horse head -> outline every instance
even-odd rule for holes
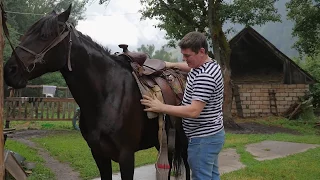
[[[72,26],[68,21],[71,10],[71,4],[68,9],[58,15],[54,10],[32,25],[22,37],[19,45],[14,49],[10,58],[7,62],[4,68],[4,79],[7,84],[15,88],[21,88],[26,87],[27,81],[38,77],[48,72],[54,72],[63,69],[68,63],[68,59],[70,62],[70,57],[68,57],[68,52],[66,52],[66,46],[70,45]]]

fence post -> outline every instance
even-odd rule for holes
[[[4,105],[3,107],[4,101],[4,90],[3,83],[4,85],[3,76],[3,62],[4,64],[3,57],[4,42],[3,33],[3,24],[1,24],[5,22],[2,22],[2,11],[0,8],[0,179],[4,179],[4,174],[5,170],[4,163],[4,143],[3,124],[3,113]],[[0,4],[2,5],[2,0],[0,0]]]

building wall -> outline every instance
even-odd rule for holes
[[[270,109],[270,102],[268,90],[274,90],[276,94],[275,93],[277,108],[279,114],[285,112],[290,106],[292,104],[298,100],[298,97],[304,96],[309,90],[309,85],[305,84],[289,84],[291,85],[283,84],[238,84],[239,88],[239,92],[242,105],[243,113],[244,117],[260,117],[272,115]],[[235,102],[235,99],[233,98],[232,110],[232,114],[236,115],[237,113]]]

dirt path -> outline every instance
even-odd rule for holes
[[[40,157],[41,156],[45,161],[45,166],[51,169],[52,172],[54,173],[57,180],[81,180],[80,175],[80,174],[72,169],[67,163],[63,163],[57,160],[50,156],[50,154],[44,149],[40,147],[35,143],[29,140],[30,138],[37,137],[45,136],[52,133],[49,132],[51,131],[39,130],[28,130],[26,131],[16,132],[13,136],[9,137],[27,145],[28,146],[33,148],[37,150]]]

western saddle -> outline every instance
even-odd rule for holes
[[[164,99],[164,103],[172,105],[180,105],[183,97],[183,93],[185,88],[186,78],[186,73],[182,72],[177,69],[169,69],[165,67],[165,61],[157,59],[152,59],[148,58],[147,54],[140,52],[132,52],[128,50],[128,45],[124,44],[120,44],[119,47],[123,49],[123,52],[118,55],[126,56],[129,60],[133,69],[133,73],[136,79],[142,94],[149,94],[144,91],[151,91],[157,85],[161,89],[162,95]],[[145,90],[141,89],[140,85],[146,88]]]
[[[147,95],[153,97],[155,97],[165,104],[174,105],[180,105],[182,101],[184,91],[186,82],[186,73],[181,72],[177,69],[172,69],[166,68],[165,62],[161,60],[157,59],[152,59],[148,58],[147,54],[140,52],[130,52],[128,49],[128,45],[124,44],[120,44],[119,47],[123,49],[123,52],[118,56],[125,56],[129,61],[133,70],[132,74],[136,80],[138,86],[142,95]],[[175,145],[175,133],[176,121],[181,119],[177,117],[170,116],[170,120],[166,122],[166,115],[159,113],[147,112],[148,118],[151,119],[158,117],[159,127],[158,136],[160,147],[158,156],[158,160],[156,164],[157,172],[156,179],[167,179],[169,171],[168,167],[170,167],[168,160],[168,153],[173,153]],[[170,123],[168,133],[168,139],[167,137],[167,133],[165,129],[165,122]]]

